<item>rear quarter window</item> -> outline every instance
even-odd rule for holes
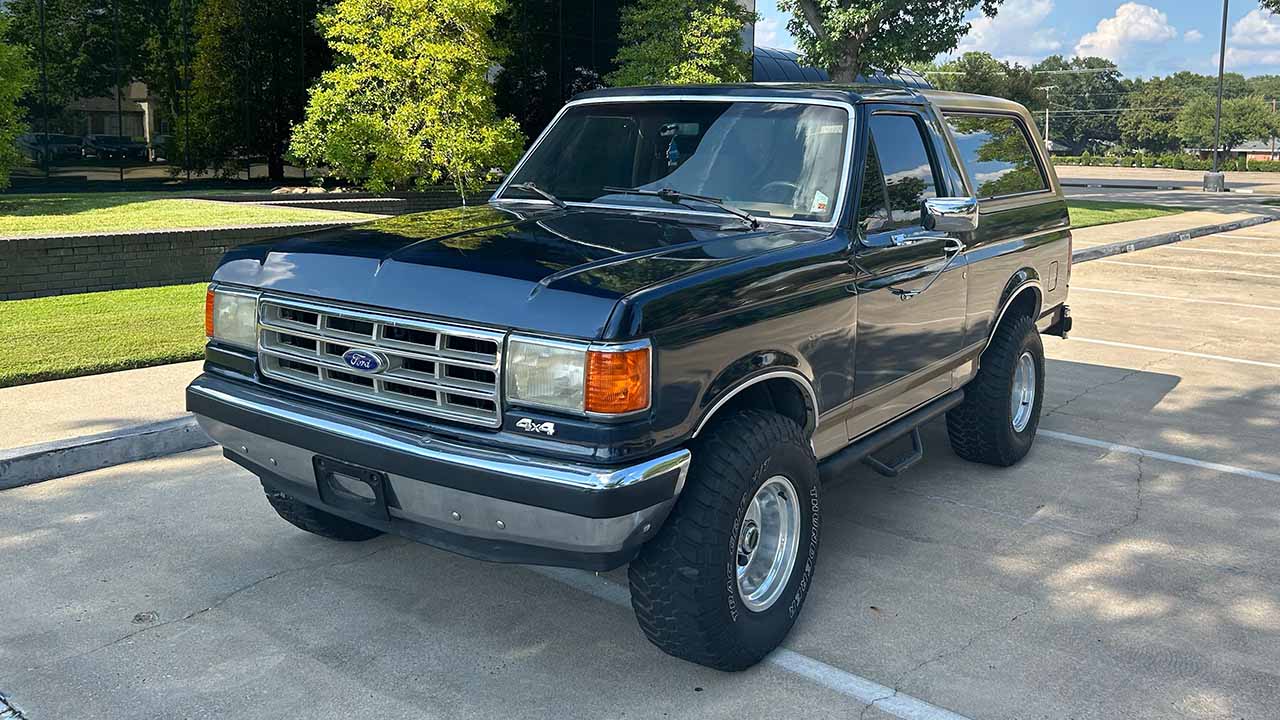
[[[1023,123],[1013,116],[961,113],[949,113],[944,116],[952,132],[961,158],[975,187],[976,195],[983,200],[1021,194],[1046,191],[1050,188],[1030,143],[1030,137]]]

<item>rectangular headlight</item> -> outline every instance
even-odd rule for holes
[[[210,339],[250,349],[256,348],[257,332],[257,296],[251,294],[212,287],[207,291],[205,315],[206,336]]]
[[[506,375],[506,395],[512,404],[563,410],[577,414],[623,415],[644,410],[650,406],[651,349],[647,341],[618,346],[565,342],[536,338],[512,337],[508,344]]]
[[[506,394],[509,401],[516,404],[559,409],[577,413],[583,413],[588,346],[542,339],[513,337],[508,342],[506,361]]]

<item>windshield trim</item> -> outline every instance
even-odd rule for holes
[[[778,104],[819,105],[844,109],[848,115],[844,159],[841,171],[841,190],[830,221],[797,220],[784,218],[759,217],[760,222],[809,227],[834,228],[839,224],[850,190],[850,178],[856,134],[855,120],[856,110],[853,103],[822,98],[716,95],[688,95],[679,93],[659,95],[617,95],[572,100],[561,109],[526,152],[490,198],[490,202],[515,202],[552,206],[551,202],[542,199],[508,198],[502,197],[508,186],[556,125],[570,109],[581,105],[644,102],[742,102]],[[570,207],[588,207],[668,214],[672,213],[734,218],[732,214],[719,211],[699,211],[641,205],[625,205],[588,202],[566,202]]]

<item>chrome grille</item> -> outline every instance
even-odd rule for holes
[[[501,333],[298,300],[263,297],[258,310],[258,343],[260,368],[265,377],[385,407],[493,427],[500,426]],[[343,355],[353,349],[376,355],[385,366],[374,373],[355,370],[343,360]]]

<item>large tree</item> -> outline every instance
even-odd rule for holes
[[[1268,138],[1280,132],[1279,116],[1272,111],[1271,104],[1258,97],[1228,99],[1223,102],[1221,121],[1221,150],[1228,150],[1250,139]],[[1216,101],[1213,97],[1205,96],[1196,99],[1187,104],[1179,114],[1177,121],[1179,133],[1186,147],[1201,149],[1214,149]]]
[[[1010,99],[1032,108],[1042,106],[1044,94],[1037,89],[1038,82],[1029,69],[1021,65],[998,60],[986,52],[968,52],[955,59],[937,66],[925,69],[932,84],[940,89],[986,95]]]
[[[195,15],[194,32],[196,37],[186,120],[178,126],[179,143],[190,147],[192,170],[211,170],[227,175],[237,173],[243,162],[256,157],[265,157],[270,178],[277,182],[284,179],[284,158],[292,125],[303,116],[309,72],[318,65],[307,57],[317,52],[312,20],[315,3],[307,0],[285,0],[269,3],[252,0],[202,0]]]
[[[1179,150],[1181,144],[1177,120],[1178,112],[1191,99],[1204,94],[1186,90],[1164,78],[1154,78],[1146,81],[1135,81],[1130,87],[1129,93],[1123,98],[1125,110],[1119,115],[1118,127],[1122,144],[1128,148],[1154,153],[1161,153]]]
[[[988,17],[994,16],[1002,0],[778,0],[778,7],[792,16],[788,26],[809,62],[826,68],[835,82],[851,82],[860,74],[872,69],[896,71],[910,63],[928,61],[940,54],[953,50],[969,29],[968,14],[977,7]]]
[[[18,136],[27,130],[23,116],[25,111],[19,106],[19,101],[32,84],[34,75],[25,47],[0,41],[0,190],[9,186],[11,170],[24,161],[15,144]],[[5,36],[8,23],[8,18],[0,18],[0,38]]]
[[[607,77],[610,84],[620,86],[640,85],[745,82],[751,79],[751,54],[742,47],[742,29],[759,18],[755,13],[745,9],[735,0],[636,0],[622,9],[620,36],[621,48],[615,60],[619,68]]]
[[[1049,139],[1066,147],[1076,154],[1086,150],[1095,152],[1120,140],[1116,109],[1122,103],[1126,90],[1118,68],[1109,60],[1098,57],[1073,57],[1068,59],[1055,54],[1032,67],[1043,87],[1053,86],[1046,91],[1051,111],[1051,126],[1047,133]]]
[[[524,141],[514,118],[498,118],[488,74],[502,56],[493,38],[495,17],[505,8],[505,0],[341,0],[319,18],[325,36],[338,56],[335,68],[324,73],[311,91],[304,122],[295,129],[291,151],[297,158],[327,167],[331,175],[377,190],[449,181],[461,192],[477,188],[492,167],[510,168],[520,154]]]

